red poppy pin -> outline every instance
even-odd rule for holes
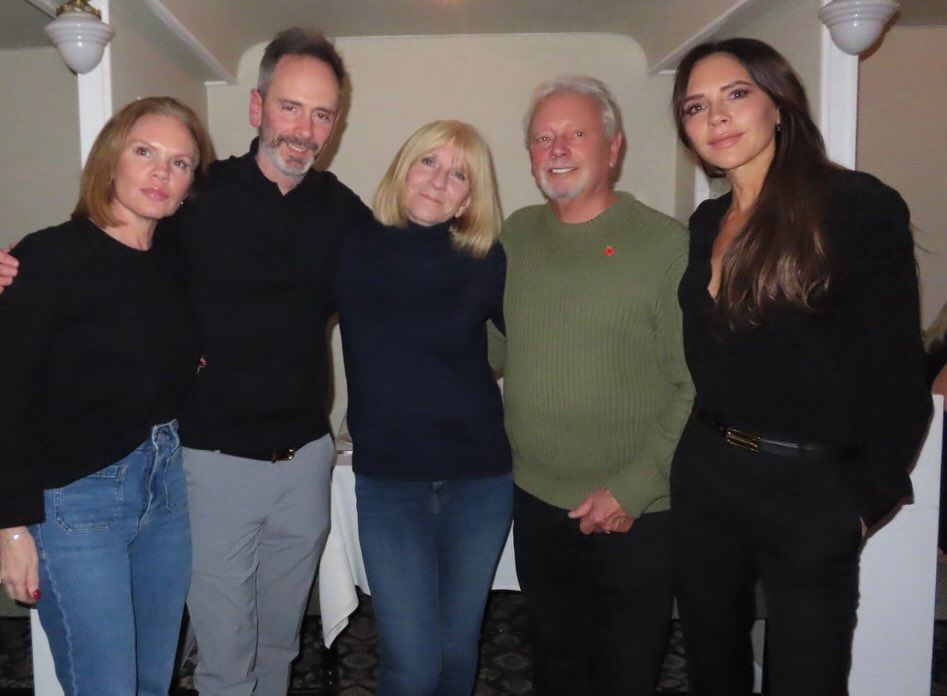
[[[603,252],[606,257],[610,257],[614,255],[615,251],[614,247],[613,247],[609,245],[604,248]]]

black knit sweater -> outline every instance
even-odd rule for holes
[[[0,296],[0,477],[0,527],[34,523],[44,520],[42,490],[65,485],[123,458],[147,438],[151,426],[169,421],[176,416],[181,395],[194,375],[199,354],[196,332],[178,275],[181,266],[173,251],[156,243],[150,251],[138,251],[122,244],[85,219],[79,219],[29,235],[15,247],[21,271],[17,281]]]
[[[188,447],[247,455],[272,449],[296,448],[329,432],[326,324],[333,311],[332,290],[342,236],[352,228],[373,218],[359,198],[330,172],[309,171],[301,182],[285,195],[261,171],[255,159],[256,140],[248,154],[215,163],[208,181],[193,205],[187,207],[171,221],[181,248],[202,337],[204,364],[188,393],[181,419],[183,441]]]
[[[510,451],[504,430],[500,394],[487,359],[485,322],[490,319],[502,327],[502,298],[506,264],[502,247],[495,245],[483,259],[453,247],[447,224],[426,228],[411,224],[406,230],[376,224],[358,227],[345,240],[341,253],[337,289],[349,401],[348,422],[354,443],[353,465],[358,474],[405,480],[440,480],[492,475],[510,471]]]

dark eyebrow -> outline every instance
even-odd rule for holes
[[[755,87],[754,83],[744,80],[735,80],[721,86],[718,91],[726,91],[737,85],[742,85],[750,87]],[[703,96],[703,94],[701,93],[689,95],[684,97],[683,102]]]

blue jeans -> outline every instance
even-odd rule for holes
[[[41,622],[47,632],[58,678],[67,696],[164,696],[168,694],[191,567],[191,550],[185,480],[176,421],[153,427],[151,437],[120,461],[63,487],[44,491],[46,521],[31,528],[40,557],[39,571],[42,596],[37,605]]]
[[[508,534],[512,512],[512,475],[507,475],[440,481],[411,481],[389,480],[356,475],[356,494],[360,542],[373,601],[379,640],[378,696],[470,696],[476,679],[480,631],[486,601],[498,561]]]

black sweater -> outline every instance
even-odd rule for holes
[[[492,320],[502,328],[502,300],[506,263],[502,247],[497,243],[483,259],[452,247],[448,226],[395,228],[374,224],[354,229],[343,244],[337,286],[349,401],[348,422],[354,441],[353,465],[358,474],[404,480],[441,480],[500,474],[511,469],[510,451],[504,430],[501,398],[487,358],[485,321]]]
[[[348,230],[373,218],[360,199],[329,172],[309,171],[299,185],[285,195],[258,169],[255,140],[249,153],[214,163],[207,183],[192,206],[188,206],[170,222],[181,248],[202,336],[204,365],[188,394],[181,417],[182,437],[188,447],[238,454],[300,446],[329,432],[326,322],[333,312],[332,291],[341,239]]]
[[[846,471],[852,493],[863,520],[871,526],[911,492],[908,474],[929,421],[931,398],[924,380],[917,278],[907,207],[897,192],[867,174],[838,170],[827,177],[827,209],[823,219],[831,266],[830,290],[819,312],[809,313],[786,307],[769,307],[760,328],[732,334],[716,319],[708,291],[712,246],[731,195],[702,203],[691,217],[690,260],[678,292],[683,310],[686,358],[696,386],[696,404],[737,428],[790,440],[856,446],[860,456]]]
[[[67,484],[123,458],[147,438],[151,427],[174,418],[181,395],[194,374],[199,354],[196,333],[178,276],[179,263],[172,250],[157,244],[148,252],[128,248],[83,218],[28,235],[16,248],[21,272],[16,283],[0,296],[0,482],[0,527],[35,523],[44,520],[42,490]]]

